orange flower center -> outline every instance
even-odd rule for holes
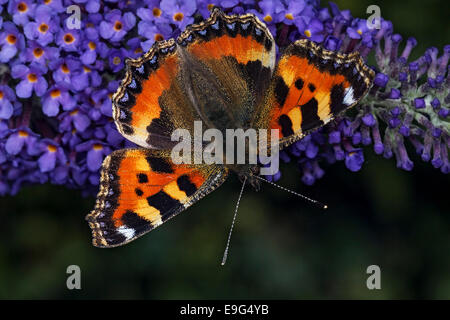
[[[70,114],[72,116],[76,115],[78,113],[78,109],[73,110]]]
[[[158,33],[159,34],[155,34],[154,39],[156,41],[160,41],[164,40],[164,39],[163,35],[162,35]]]
[[[87,23],[86,26],[87,28],[91,28],[95,26],[94,25],[93,23]]]
[[[83,66],[83,69],[85,73],[87,73],[91,72],[91,69],[85,66]]]
[[[89,49],[91,50],[95,50],[96,48],[96,44],[94,42],[90,41],[88,44]]]
[[[39,26],[39,31],[43,34],[45,34],[47,32],[49,28],[47,24],[43,23]]]
[[[44,4],[50,4],[52,1],[53,0],[44,0]]]
[[[37,81],[37,77],[35,73],[29,73],[27,77],[29,82],[33,83]]]
[[[285,18],[289,20],[294,20],[294,18],[292,14],[290,13],[289,13],[285,15]]]
[[[116,21],[114,25],[114,29],[115,31],[119,31],[121,30],[123,26],[121,22],[120,21]]]
[[[61,66],[61,68],[62,72],[67,74],[67,73],[71,72],[70,71],[66,63],[63,63]]]
[[[103,148],[104,147],[100,144],[94,144],[93,147],[93,149],[99,151],[97,150],[102,150]]]
[[[143,52],[142,48],[139,47],[135,49],[134,53],[137,54],[142,53]]]
[[[26,3],[22,2],[20,2],[17,6],[17,8],[20,13],[24,13],[24,12],[28,11],[28,7]]]
[[[357,33],[360,35],[362,35],[363,32],[359,29],[358,28]]]
[[[15,35],[11,34],[9,34],[6,39],[7,41],[10,45],[14,45],[16,43],[17,39]]]
[[[36,58],[40,58],[43,54],[44,52],[42,48],[37,47],[37,49],[36,47],[33,51],[33,53]]]
[[[75,39],[72,34],[68,33],[66,34],[65,34],[64,38],[64,42],[67,44],[72,44],[70,43],[74,42]]]
[[[4,95],[4,94],[1,90],[0,92],[0,100],[2,100]]]
[[[207,7],[209,11],[212,11],[213,7],[214,9],[214,4],[208,4]]]
[[[155,7],[152,12],[155,17],[160,17],[162,13],[162,11],[158,8]]]
[[[120,64],[121,60],[119,56],[118,58],[117,56],[113,58],[113,64],[117,65]]]
[[[307,30],[304,31],[304,35],[308,37],[311,37],[311,31],[307,29]]]
[[[18,134],[19,134],[20,137],[28,137],[29,134],[25,131],[21,130],[20,130]]]
[[[57,151],[57,147],[53,145],[48,145],[47,148],[49,152],[55,152]]]
[[[56,98],[60,96],[61,94],[61,93],[59,89],[54,89],[56,90],[52,90],[50,93],[50,95],[52,98]]]
[[[175,14],[174,13],[173,19],[174,21],[178,21],[178,22],[182,21],[184,17],[183,13],[179,12]]]
[[[266,22],[271,22],[273,20],[271,16],[270,15],[266,15],[263,20]]]

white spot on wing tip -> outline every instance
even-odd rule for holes
[[[354,97],[354,91],[352,85],[345,90],[344,95],[343,103],[348,106],[349,106],[355,103],[356,101]]]
[[[116,230],[119,232],[128,240],[134,237],[135,234],[135,230],[133,229],[122,225]]]

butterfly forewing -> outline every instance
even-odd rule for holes
[[[160,151],[141,149],[125,149],[114,152],[107,157],[104,162],[101,175],[100,190],[95,208],[87,217],[93,232],[93,242],[95,246],[104,247],[118,246],[133,240],[158,226],[185,209],[220,185],[225,179],[227,175],[226,167],[214,165],[203,166],[175,165],[172,161],[169,154]]]

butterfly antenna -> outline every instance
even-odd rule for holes
[[[253,175],[253,177],[259,180],[263,181],[272,185],[283,190],[300,197],[306,200],[311,202],[319,207],[323,209],[327,209],[329,207],[328,206],[316,200],[310,198],[304,195],[298,193],[286,188],[267,180],[259,176]]]
[[[248,177],[245,177],[243,182],[237,202],[232,222],[229,233],[225,250],[223,256],[221,264],[222,266],[225,265],[228,255],[231,236],[235,222],[238,210],[239,205],[243,192],[247,178]]]

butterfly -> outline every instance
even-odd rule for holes
[[[178,38],[156,42],[147,53],[137,59],[126,59],[126,74],[113,98],[113,117],[119,133],[142,148],[116,150],[105,158],[101,171],[100,188],[94,209],[86,218],[92,230],[94,246],[113,247],[128,243],[162,224],[220,186],[232,171],[257,186],[258,165],[198,164],[176,164],[171,158],[171,150],[175,145],[170,136],[178,127],[193,132],[195,121],[201,121],[205,128],[216,128],[221,131],[231,128],[279,129],[280,134],[279,143],[280,149],[287,146],[329,122],[347,109],[355,105],[370,89],[375,73],[366,66],[357,52],[346,54],[329,51],[311,41],[303,39],[290,44],[282,53],[277,64],[275,41],[268,28],[253,14],[227,15],[215,6],[207,20],[186,27]]]

